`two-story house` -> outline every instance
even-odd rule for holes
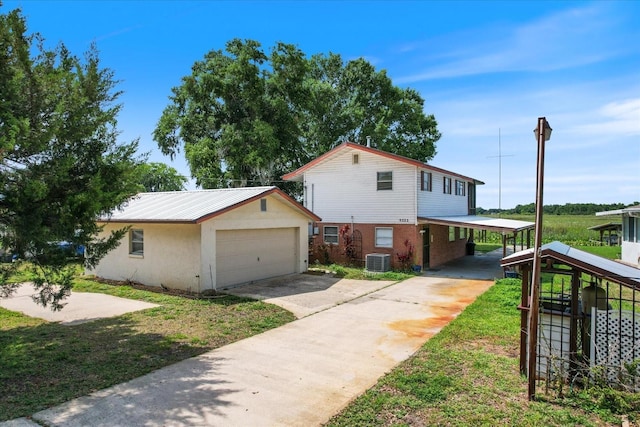
[[[303,205],[324,220],[314,225],[314,245],[332,248],[332,255],[340,260],[342,255],[340,229],[346,225],[354,235],[357,257],[361,262],[370,253],[389,254],[392,266],[399,266],[399,255],[406,254],[410,245],[413,253],[411,263],[427,267],[433,267],[465,255],[468,241],[472,239],[471,228],[500,231],[509,233],[532,227],[531,223],[492,224],[492,219],[475,217],[476,187],[485,183],[468,176],[438,168],[412,159],[353,143],[346,142],[283,177],[286,180],[303,182],[304,191]]]

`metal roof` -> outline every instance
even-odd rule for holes
[[[605,223],[607,224],[602,224],[589,227],[588,228],[589,230],[602,231],[610,230],[617,231],[621,230],[623,224],[619,223]]]
[[[296,202],[276,187],[272,186],[265,187],[252,187],[206,190],[139,193],[119,209],[115,210],[111,214],[100,218],[99,222],[158,222],[197,223],[265,196],[274,195],[309,217],[315,220],[321,219]]]
[[[631,287],[640,288],[640,269],[574,248],[558,241],[555,241],[541,246],[541,255],[542,259],[549,258],[553,258],[580,270],[613,282],[624,284]],[[503,267],[532,262],[533,258],[534,249],[530,248],[505,257],[500,261]]]
[[[595,213],[596,216],[621,215],[619,214],[628,213],[636,213],[640,212],[640,205],[636,205],[634,206],[630,206],[625,208],[614,210],[598,212]]]
[[[494,218],[470,215],[463,215],[459,216],[427,217],[418,217],[419,223],[443,225],[473,228],[499,232],[517,232],[535,227],[535,223],[526,221],[515,220],[499,218]]]

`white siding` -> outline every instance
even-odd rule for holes
[[[621,254],[622,261],[638,267],[640,267],[640,243],[623,241],[621,245],[621,250],[622,256]]]
[[[623,214],[622,221],[622,232],[621,257],[623,261],[636,266],[640,266],[640,218],[633,217],[628,214]]]
[[[382,156],[360,151],[344,150],[340,155],[330,161],[312,168],[305,173],[305,206],[321,217],[323,222],[348,223],[383,223],[387,224],[416,223],[416,178],[417,168]],[[377,190],[377,172],[386,172],[393,171],[393,190]],[[352,164],[352,155],[355,151],[359,155],[358,164]]]
[[[465,196],[455,195],[456,180],[461,180],[453,176],[433,171],[432,174],[432,191],[421,191],[421,174],[418,173],[417,181],[418,197],[418,216],[421,217],[447,216],[468,215],[468,184],[465,180]],[[443,180],[445,176],[451,178],[451,194],[447,194],[443,193]]]

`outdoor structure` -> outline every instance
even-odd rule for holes
[[[594,255],[571,247],[558,241],[541,246],[541,281],[538,306],[539,320],[537,331],[537,346],[534,379],[544,381],[547,389],[561,386],[566,383],[574,385],[587,381],[604,379],[621,387],[638,391],[640,384],[640,373],[634,363],[640,356],[640,269]],[[521,313],[520,369],[523,374],[528,375],[528,313],[532,305],[530,300],[534,251],[531,249],[515,253],[502,259],[501,264],[504,268],[516,269],[522,276],[521,302],[519,308]]]
[[[534,223],[476,216],[476,187],[484,183],[479,180],[401,156],[353,143],[345,142],[298,169],[284,176],[285,180],[302,182],[304,190],[304,206],[324,219],[313,226],[312,256],[322,262],[330,259],[365,264],[368,255],[386,257],[390,267],[397,267],[404,261],[425,268],[433,268],[473,251],[473,230],[489,230],[503,233],[505,249],[508,237],[533,229]],[[349,247],[345,256],[345,242]]]
[[[126,226],[131,227],[119,247],[108,253],[94,269],[87,272],[102,278],[121,281],[129,280],[149,285],[178,289],[198,293],[267,278],[306,271],[308,266],[307,250],[309,222],[321,220],[276,187],[253,187],[228,189],[148,193],[140,193],[123,207],[98,221],[104,225],[103,234]]]
[[[609,246],[620,245],[620,239],[619,237],[622,230],[622,223],[609,223],[592,226],[587,229],[592,230],[599,232],[600,236],[599,240],[600,244]]]
[[[640,204],[622,209],[602,212],[597,212],[596,216],[622,215],[622,232],[621,255],[622,261],[634,266],[640,267]]]

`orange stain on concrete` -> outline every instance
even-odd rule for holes
[[[404,334],[406,338],[413,339],[421,338],[425,341],[434,335],[455,318],[459,314],[482,293],[488,289],[494,282],[489,281],[467,280],[464,281],[456,280],[454,285],[448,282],[446,287],[434,289],[434,296],[445,297],[451,297],[443,299],[435,297],[433,302],[427,301],[424,302],[429,308],[431,315],[422,319],[409,319],[392,322],[388,325],[390,329]]]
[[[427,339],[434,335],[433,333],[428,331],[432,326],[431,318],[424,319],[402,320],[390,323],[389,326],[392,330],[404,333],[408,338],[423,338]]]

